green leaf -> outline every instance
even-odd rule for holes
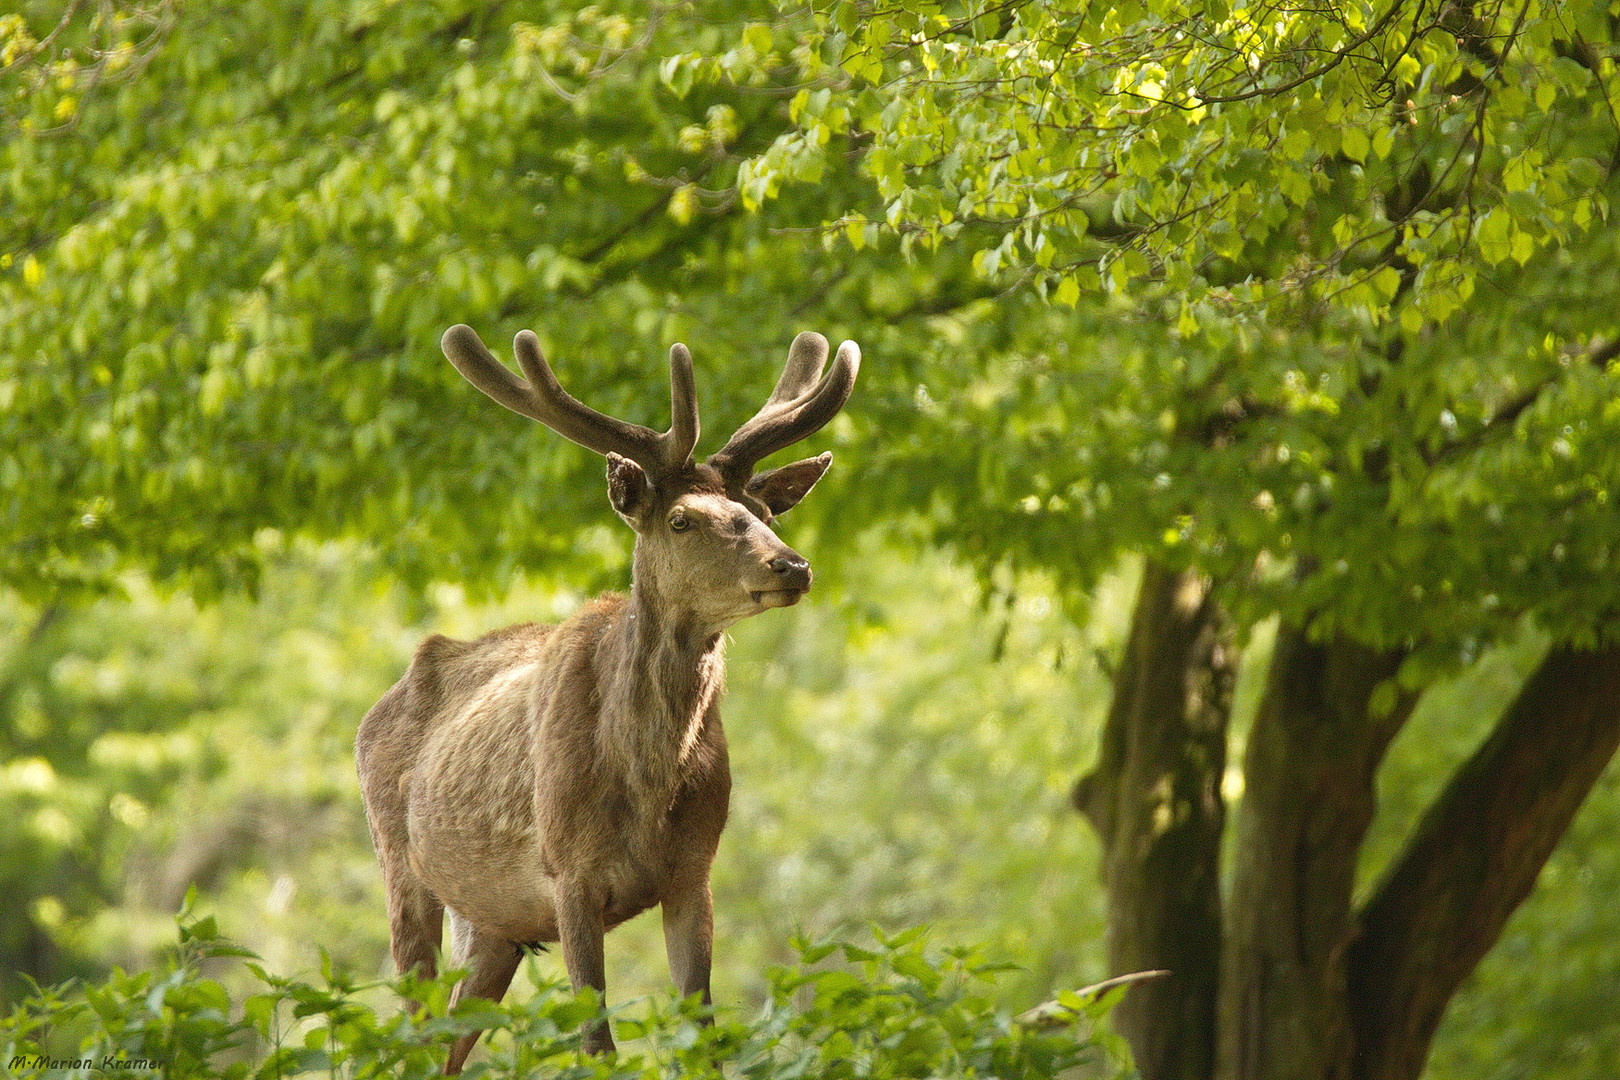
[[[1386,266],[1380,269],[1373,277],[1373,284],[1381,296],[1387,301],[1393,299],[1399,288],[1401,280],[1400,272],[1394,268]]]
[[[773,35],[771,29],[767,24],[759,23],[752,23],[745,27],[742,35],[744,44],[751,48],[761,55],[767,55],[773,50]]]
[[[678,55],[669,57],[663,61],[660,70],[660,78],[664,85],[679,99],[686,99],[693,85],[694,69],[686,58]]]
[[[1359,127],[1346,127],[1341,133],[1341,148],[1345,156],[1358,163],[1365,162],[1371,143],[1365,131]]]

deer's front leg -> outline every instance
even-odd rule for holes
[[[556,913],[561,948],[572,986],[576,992],[585,986],[593,987],[604,1002],[606,985],[604,951],[604,927],[602,902],[594,890],[581,883],[560,884],[556,894]],[[604,1020],[592,1023],[586,1030],[585,1047],[586,1053],[601,1054],[615,1049],[608,1023]]]
[[[665,899],[662,904],[663,927],[671,976],[683,997],[699,993],[705,1005],[711,1004],[710,979],[712,958],[713,918],[712,894],[706,879],[694,887]]]

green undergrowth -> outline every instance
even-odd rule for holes
[[[593,992],[574,995],[565,984],[541,978],[527,999],[500,1003],[472,1000],[448,1007],[456,971],[431,980],[355,982],[325,963],[318,981],[284,977],[266,971],[255,954],[223,937],[213,917],[197,918],[186,911],[180,917],[178,946],[154,969],[133,973],[116,970],[101,983],[74,981],[35,991],[0,1022],[0,1074],[22,1077],[144,1077],[255,1080],[300,1076],[429,1078],[439,1074],[450,1042],[470,1031],[492,1032],[465,1070],[466,1077],[543,1077],[567,1080],[662,1080],[666,1078],[953,1078],[1120,1077],[1131,1074],[1121,1041],[1101,1026],[1117,995],[1066,994],[1043,1008],[1042,1022],[1020,1021],[996,1006],[988,984],[1009,966],[988,961],[974,949],[930,949],[920,927],[870,944],[796,942],[798,961],[769,971],[770,998],[749,1020],[721,1008],[705,1027],[706,1009],[695,999],[651,998],[607,1011],[622,1049],[615,1055],[596,1059],[581,1054],[582,1028],[603,1012]],[[414,1016],[399,1008],[401,996],[423,1002]],[[1065,1018],[1058,1026],[1050,1023],[1053,1007]]]

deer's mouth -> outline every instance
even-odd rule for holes
[[[799,602],[806,590],[791,588],[774,590],[753,590],[749,592],[754,603],[764,608],[775,608],[793,606]]]

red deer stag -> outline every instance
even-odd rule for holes
[[[679,343],[671,348],[672,426],[663,434],[595,412],[562,390],[531,331],[518,333],[513,349],[527,381],[503,367],[468,326],[447,330],[441,348],[460,373],[489,398],[606,457],[609,502],[636,533],[630,593],[602,595],[560,625],[519,624],[466,643],[434,635],[421,644],[406,675],[365,715],[357,735],[358,772],[386,891],[393,957],[399,970],[433,975],[444,910],[451,915],[451,964],[469,972],[454,994],[499,1000],[508,988],[524,945],[559,941],[572,986],[605,990],[603,933],[643,911],[661,905],[670,970],[681,993],[709,998],[713,914],[708,874],[728,812],[730,781],[727,748],[717,705],[723,681],[723,631],[737,620],[797,602],[811,586],[811,566],[769,527],[808,492],[831,464],[830,452],[754,475],[758,461],[818,431],[844,407],[857,376],[859,348],[845,341],[824,377],[829,344],[818,334],[802,333],[793,341],[784,372],[765,406],[703,464],[692,459],[700,429],[690,353]],[[469,1034],[452,1046],[445,1072],[458,1073],[477,1036]],[[614,1046],[605,1021],[586,1032],[586,1047],[596,1053]]]

